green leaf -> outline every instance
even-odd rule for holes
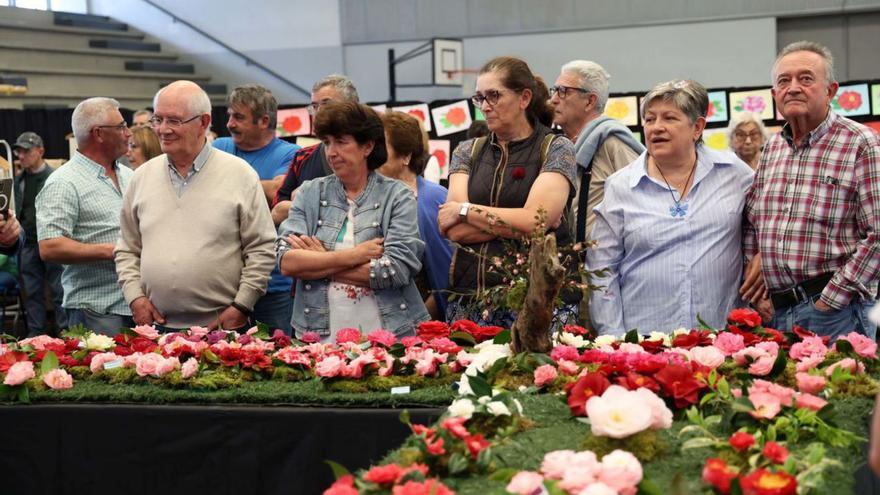
[[[400,413],[399,418],[400,422],[408,426],[412,425],[411,424],[411,421],[410,414],[408,410],[409,409],[405,409]]]
[[[464,345],[472,347],[476,345],[476,341],[473,336],[465,332],[461,331],[457,331],[452,333],[449,338],[457,344]]]
[[[338,479],[344,476],[351,474],[349,470],[342,465],[333,461],[329,460],[323,461],[330,467],[334,475],[335,479]]]
[[[702,319],[700,315],[698,314],[697,313],[698,329],[703,330],[714,330],[714,328]]]
[[[492,390],[491,386],[485,378],[478,376],[461,375],[466,376],[471,389],[476,397],[491,396]]]
[[[218,358],[214,352],[209,349],[205,349],[202,355],[205,360],[210,363],[216,364],[220,362],[219,358]]]
[[[29,390],[26,383],[18,386],[18,400],[23,403],[30,403],[29,394]]]
[[[643,478],[638,487],[637,495],[664,495],[664,492],[660,490],[658,486],[649,479]]]
[[[848,340],[838,339],[835,343],[835,347],[837,352],[841,354],[854,354],[854,349],[852,345]]]
[[[477,456],[476,462],[479,467],[484,470],[488,468],[490,463],[492,459],[492,454],[491,447],[487,447],[480,451]]]
[[[707,426],[716,426],[721,424],[722,420],[722,416],[720,415],[711,415],[713,416],[706,417],[704,421]]]
[[[741,397],[730,403],[732,409],[736,412],[751,412],[755,410],[753,404],[745,397]]]
[[[702,432],[703,430],[704,429],[700,426],[696,425],[689,425],[684,427],[679,431],[678,436],[680,437],[689,434],[693,432]]]
[[[637,329],[633,329],[626,332],[624,339],[624,342],[629,343],[634,343],[638,344],[639,342],[639,334]]]
[[[53,351],[47,351],[44,356],[41,365],[41,374],[45,374],[54,369],[59,368],[59,363],[58,359],[56,355]]]
[[[772,368],[768,376],[774,377],[779,375],[785,370],[787,362],[787,353],[783,352],[779,352]]]
[[[269,325],[259,321],[255,324],[258,330],[252,337],[258,338],[262,340],[267,340],[270,336],[270,329]]]
[[[497,470],[488,476],[489,480],[496,481],[506,484],[521,470],[514,468],[503,468]]]
[[[725,397],[730,396],[730,387],[728,382],[725,377],[722,376],[717,383],[717,389],[720,394]]]
[[[451,476],[465,471],[466,471],[468,467],[468,462],[466,458],[460,453],[456,452],[450,456],[448,463],[448,470]]]
[[[698,448],[706,448],[715,445],[716,441],[711,438],[707,437],[698,437],[685,441],[682,445],[681,450],[686,450]]]
[[[777,431],[775,426],[771,424],[767,427],[766,434],[766,440],[769,441],[776,441],[777,435]]]
[[[493,341],[494,344],[506,344],[510,343],[512,338],[510,329],[505,329],[494,336]]]

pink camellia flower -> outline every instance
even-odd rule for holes
[[[575,452],[570,450],[560,450],[547,453],[544,457],[541,466],[541,472],[547,477],[551,479],[560,480],[568,466],[570,466]]]
[[[564,375],[573,376],[577,374],[579,369],[577,362],[565,360],[561,360],[557,363],[558,371]]]
[[[404,347],[408,348],[422,343],[422,339],[416,336],[408,336],[403,338],[399,341]]]
[[[581,491],[578,495],[632,495],[636,493],[636,491],[619,491],[601,482],[596,482],[591,484]]]
[[[259,328],[257,326],[253,326],[247,330],[245,334],[251,336],[255,334],[259,331]]]
[[[778,397],[772,394],[763,392],[758,392],[760,393],[749,394],[748,398],[752,403],[756,410],[749,413],[756,419],[773,419],[781,410],[781,403]]]
[[[310,344],[320,343],[321,338],[318,332],[312,331],[308,331],[303,333],[299,340],[301,340],[303,343]]]
[[[48,335],[39,335],[34,337],[24,339],[19,342],[19,347],[22,348],[29,346],[37,351],[41,351],[45,350],[47,345],[62,346],[66,345],[62,339],[54,338]]]
[[[758,342],[753,346],[757,348],[763,350],[775,359],[777,357],[779,350],[779,344],[775,342],[771,341],[764,341],[762,342]]]
[[[95,354],[92,358],[89,365],[91,373],[96,373],[103,370],[105,363],[114,361],[120,358],[113,352],[106,352],[104,353]]]
[[[356,344],[360,342],[362,337],[360,331],[356,329],[352,328],[345,328],[337,330],[336,339],[337,344],[342,344],[348,342]]]
[[[171,357],[169,358],[164,358],[162,362],[158,366],[156,370],[156,376],[161,377],[181,367],[178,357]]]
[[[643,477],[643,472],[641,464],[633,454],[622,450],[616,450],[602,457],[602,468],[598,476],[598,481],[603,483],[623,494],[635,494],[637,485],[640,483]]]
[[[555,367],[549,364],[539,366],[534,372],[534,385],[537,387],[543,387],[552,383],[557,377],[558,373]]]
[[[339,376],[345,371],[345,361],[338,356],[334,355],[329,355],[316,364],[315,371],[316,375],[320,377],[330,378]]]
[[[729,332],[720,332],[717,336],[712,345],[723,352],[726,356],[730,356],[741,350],[745,347],[743,336]]]
[[[764,356],[759,358],[755,361],[749,366],[748,370],[751,375],[758,376],[765,376],[769,374],[772,370],[776,360],[776,358],[771,356]]]
[[[592,434],[596,436],[610,437],[619,439],[627,437],[650,428],[653,423],[653,414],[650,406],[646,404],[641,396],[618,385],[612,385],[606,389],[601,396],[591,396],[586,403],[586,412],[590,419]]]
[[[506,490],[511,493],[519,495],[535,495],[541,492],[544,479],[539,473],[531,471],[521,471],[516,474],[507,485]]]
[[[302,352],[300,348],[292,347],[284,347],[273,356],[289,365],[299,365],[307,368],[311,368],[311,361],[309,357]]]
[[[579,356],[578,350],[575,347],[567,345],[556,345],[551,352],[551,359],[557,362],[562,359],[573,361],[578,360]]]
[[[135,366],[137,374],[142,377],[151,376],[160,377],[158,370],[164,365],[165,358],[158,354],[154,353],[146,353],[148,354],[143,354],[137,358]]]
[[[588,467],[580,466],[569,466],[564,472],[562,478],[556,485],[569,493],[578,493],[589,485],[596,481],[597,470]]]
[[[875,359],[877,358],[877,350],[878,346],[876,342],[872,339],[856,332],[851,332],[851,333],[837,340],[846,340],[851,344],[858,355],[863,357]]]
[[[35,377],[35,373],[33,363],[30,361],[19,361],[12,365],[8,370],[3,382],[5,385],[14,386],[20,385]]]
[[[837,368],[841,368],[853,374],[857,374],[864,371],[864,366],[862,363],[858,363],[852,358],[845,358],[833,364],[826,368],[825,372],[826,376],[830,377]]]
[[[151,340],[155,340],[159,338],[160,334],[154,325],[136,325],[132,330],[139,335],[146,338]]]
[[[371,332],[367,335],[367,340],[373,345],[382,345],[386,347],[390,347],[396,343],[397,339],[395,335],[387,330],[382,329],[378,329]]]
[[[825,355],[827,354],[828,350],[821,337],[815,336],[813,337],[806,337],[800,342],[793,344],[789,352],[789,356],[794,359],[800,360],[804,358],[820,356],[824,359]]]
[[[50,388],[55,390],[64,389],[68,389],[73,387],[73,378],[68,372],[59,368],[57,368],[43,374],[43,382]]]
[[[715,346],[704,346],[691,349],[691,356],[695,362],[710,369],[714,369],[724,363],[725,359],[725,354],[721,349]]]
[[[444,338],[435,338],[430,341],[427,345],[436,351],[441,353],[445,353],[451,355],[456,355],[460,350],[461,352],[461,347],[453,341],[447,338],[443,337]]]
[[[824,407],[828,402],[820,397],[810,394],[804,393],[800,393],[796,398],[796,404],[798,408],[805,408],[813,410],[818,411]]]
[[[782,386],[772,382],[758,379],[754,381],[752,385],[748,389],[749,396],[756,393],[768,393],[775,396],[779,399],[781,405],[786,406],[791,406],[795,395],[795,390],[789,387]]]
[[[203,338],[211,331],[207,328],[199,326],[192,326],[189,330],[189,334],[194,337]]]
[[[640,397],[646,405],[650,408],[652,415],[652,422],[650,427],[653,429],[667,429],[672,426],[673,418],[673,414],[666,404],[661,398],[648,388],[639,388],[632,392]]]
[[[799,372],[795,376],[798,389],[803,393],[812,394],[816,394],[823,390],[826,384],[826,379],[822,376],[808,374],[810,373]]]
[[[640,353],[644,353],[645,349],[641,345],[633,343],[624,342],[618,347],[618,351],[621,352],[631,354]]]
[[[181,374],[184,379],[188,379],[196,375],[199,365],[196,359],[191,357],[185,362],[183,364],[181,368]]]
[[[815,368],[819,365],[825,360],[824,356],[818,355],[812,355],[802,359],[796,363],[796,372],[806,372]]]

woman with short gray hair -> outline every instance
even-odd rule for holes
[[[731,148],[739,158],[746,162],[754,171],[757,167],[758,163],[764,143],[769,139],[769,133],[759,116],[749,112],[743,112],[731,118],[727,130],[727,138]]]
[[[696,327],[700,318],[714,327],[723,326],[727,313],[740,302],[738,291],[742,271],[741,224],[746,191],[751,183],[753,172],[745,163],[729,154],[723,154],[703,146],[702,139],[708,107],[708,95],[703,86],[693,81],[676,80],[658,84],[642,99],[641,112],[647,149],[639,158],[606,180],[604,200],[595,210],[596,218],[592,237],[598,245],[587,253],[587,269],[606,271],[592,281],[603,288],[591,293],[591,318],[600,334],[621,335],[634,327],[642,333]]]

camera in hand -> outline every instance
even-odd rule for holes
[[[0,214],[2,214],[3,218],[8,218],[8,212],[12,203],[13,185],[14,178],[4,178],[0,180]]]

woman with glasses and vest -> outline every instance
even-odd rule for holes
[[[742,304],[738,291],[743,271],[742,229],[745,194],[754,178],[751,168],[731,153],[717,152],[704,146],[702,138],[709,103],[706,89],[697,82],[677,80],[658,84],[641,101],[641,112],[647,149],[633,162],[606,180],[603,201],[595,208],[596,218],[592,234],[597,246],[587,251],[587,269],[605,271],[591,281],[602,288],[591,292],[590,311],[594,327],[600,334],[621,335],[633,328],[644,334],[654,331],[668,332],[681,327],[694,328],[703,320],[714,328],[723,327],[730,309]]]
[[[484,307],[483,301],[474,299],[488,289],[510,283],[494,266],[496,258],[507,256],[510,245],[525,258],[528,254],[519,239],[533,235],[543,211],[549,232],[555,233],[559,247],[572,243],[565,212],[574,191],[576,164],[572,143],[565,137],[554,135],[550,130],[553,114],[546,85],[530,69],[524,61],[510,57],[499,57],[489,61],[481,68],[472,101],[484,114],[490,133],[487,137],[463,141],[454,151],[449,171],[449,190],[447,202],[440,207],[438,222],[442,233],[457,244],[450,271],[450,296],[454,296],[447,305],[447,320],[469,319],[481,324],[511,327],[516,315],[511,309]],[[563,291],[563,306],[558,307],[554,324],[575,323],[580,296],[578,291]]]
[[[317,332],[323,342],[333,342],[338,331],[344,328],[361,329],[364,333],[383,328],[399,337],[413,335],[417,324],[430,319],[414,279],[420,270],[424,244],[419,235],[416,200],[411,190],[402,182],[379,175],[376,171],[387,159],[384,127],[380,118],[369,106],[347,101],[326,103],[316,115],[315,127],[333,174],[303,183],[299,188],[286,219],[280,226],[276,249],[281,272],[297,279],[291,323],[298,339],[306,332]]]

